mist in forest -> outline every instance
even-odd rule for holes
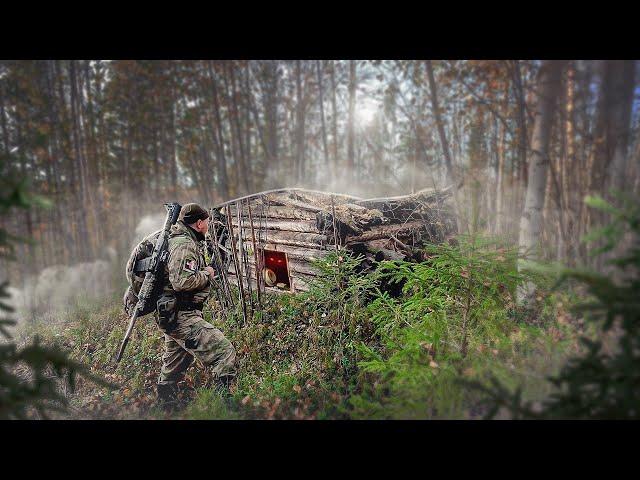
[[[114,292],[114,284],[112,280],[112,269],[117,257],[114,249],[109,249],[106,253],[108,258],[87,262],[83,262],[72,265],[56,265],[47,267],[35,275],[27,276],[21,286],[15,285],[9,288],[12,305],[17,309],[13,316],[19,322],[44,322],[55,319],[57,315],[65,311],[72,310],[79,306],[87,306],[110,297]]]
[[[123,285],[125,262],[113,247],[107,247],[102,258],[87,262],[80,262],[70,265],[55,265],[47,267],[34,275],[27,275],[24,279],[22,285],[15,284],[9,288],[10,302],[16,310],[11,317],[20,323],[54,321],[62,313],[84,306],[91,306],[124,293]],[[147,235],[161,228],[166,215],[160,213],[142,216],[128,240],[131,250]]]
[[[143,216],[135,228],[134,235],[132,239],[132,248],[146,236],[162,228],[166,215],[161,213],[151,214]]]

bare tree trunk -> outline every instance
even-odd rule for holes
[[[578,232],[575,230],[579,209],[575,208],[574,196],[580,193],[579,176],[574,174],[576,166],[575,127],[575,81],[576,67],[575,62],[569,62],[567,70],[567,74],[564,135],[565,141],[565,157],[562,163],[563,168],[562,177],[562,196],[566,212],[565,213],[566,222],[565,225],[565,242],[559,246],[558,253],[558,258],[565,262],[568,258],[572,262],[576,260],[575,255],[570,254],[573,246],[571,240],[577,236]]]
[[[270,171],[270,165],[275,162],[271,153],[269,134],[267,130],[269,128],[266,102],[263,100],[264,114],[264,126],[257,109],[250,78],[252,69],[248,60],[245,66],[246,77],[245,92],[246,107],[248,110],[247,116],[252,115],[253,121],[257,131],[258,137],[264,156],[264,160],[260,166],[256,165],[253,170],[254,176],[252,184],[255,190],[257,184],[259,189],[263,189],[266,173]],[[247,150],[251,153],[250,137],[249,137]],[[247,125],[249,127],[250,123],[248,120]],[[247,134],[249,135],[250,130],[248,129]],[[257,151],[256,153],[256,161],[257,159]]]
[[[589,194],[595,194],[599,192],[603,189],[605,183],[604,178],[606,167],[608,163],[607,152],[608,123],[609,119],[608,110],[609,110],[611,85],[611,61],[602,61],[599,66],[600,74],[600,81],[595,116],[596,116],[594,130],[592,149],[590,155],[588,167],[590,175],[589,184]]]
[[[426,60],[425,63],[430,91],[430,95],[431,105],[439,136],[442,151],[445,162],[446,174],[446,183],[453,186],[453,195],[454,199],[456,223],[458,232],[462,232],[462,222],[457,180],[453,165],[450,149],[444,127],[444,123],[441,115],[436,86],[431,60]]]
[[[613,153],[608,171],[608,187],[624,191],[626,184],[627,153],[630,137],[630,124],[633,99],[635,68],[635,61],[631,60],[611,61],[614,65],[612,78],[610,116],[611,134],[609,151]]]
[[[338,159],[338,144],[337,121],[336,92],[335,69],[335,61],[332,59],[331,76],[332,98],[332,126],[333,148],[333,166],[332,170],[334,173],[337,172]]]
[[[482,110],[479,106],[475,113],[474,123],[471,128],[469,146],[469,161],[470,165],[468,177],[470,184],[471,228],[471,233],[478,232],[480,223],[482,194],[486,187],[484,173],[486,169],[487,159],[487,155],[484,140],[486,134],[486,130],[484,122],[484,115]]]
[[[626,156],[629,140],[629,126],[633,93],[634,61],[605,60],[601,64],[601,80],[596,108],[596,120],[593,144],[587,168],[590,175],[587,194],[607,196],[609,188],[625,187]],[[607,216],[602,212],[583,207],[581,218],[585,232],[601,226],[607,222]],[[601,255],[590,259],[592,266],[600,270],[604,268],[607,257]],[[587,249],[598,248],[602,243],[589,243]]]
[[[9,139],[9,135],[7,126],[7,122],[5,106],[4,85],[0,83],[0,125],[2,129],[4,153],[8,156],[10,150]],[[6,172],[0,172],[1,174]]]
[[[252,162],[252,138],[251,117],[250,100],[251,92],[249,82],[249,71],[248,62],[245,61],[244,69],[244,91],[242,100],[243,108],[244,144],[245,158],[248,171],[247,181],[249,190],[249,192],[255,191],[254,186],[254,176],[255,178],[254,166]]]
[[[218,161],[218,168],[219,186],[222,195],[225,200],[228,199],[229,194],[228,179],[226,161],[224,139],[224,135],[222,129],[222,123],[220,111],[219,99],[217,82],[213,68],[212,61],[208,61],[208,70],[212,87],[212,93],[214,108],[215,121],[216,125],[215,132],[218,148],[218,153],[217,157]]]
[[[62,188],[62,182],[60,176],[60,159],[64,157],[61,144],[62,140],[62,136],[61,129],[62,119],[56,106],[55,79],[55,66],[53,61],[49,61],[49,66],[47,89],[50,98],[49,107],[49,120],[50,130],[53,141],[50,148],[53,179],[56,194],[55,198],[53,214],[53,221],[55,225],[63,225],[62,218],[63,205],[65,194]],[[69,262],[69,249],[64,247],[71,242],[69,231],[67,229],[55,228],[57,252],[56,258],[60,261],[65,264]]]
[[[265,106],[265,127],[268,133],[269,156],[268,157],[269,165],[277,161],[279,154],[278,116],[278,64],[272,61],[268,66],[269,76],[267,84],[267,92]]]
[[[82,253],[82,259],[87,260],[93,253],[89,229],[87,227],[87,220],[93,207],[88,183],[89,183],[86,161],[82,151],[80,127],[80,116],[78,98],[77,78],[75,61],[71,60],[69,64],[70,99],[74,155],[74,159],[76,163],[80,180],[79,194],[77,199],[82,208],[78,220],[78,224],[80,231],[80,249]]]
[[[537,90],[538,94],[533,131],[531,156],[529,162],[527,191],[524,209],[520,220],[519,247],[522,254],[537,256],[542,227],[542,211],[545,199],[545,191],[549,166],[549,146],[553,119],[558,95],[560,90],[563,62],[550,60],[545,60],[541,65],[537,80]],[[530,301],[535,294],[535,287],[531,282],[526,282],[518,288],[518,302]],[[518,265],[519,272],[523,269],[524,265],[521,260]]]
[[[298,182],[304,181],[305,146],[304,142],[305,132],[305,100],[303,99],[302,86],[301,60],[296,60],[295,76],[296,78],[296,131],[295,135],[296,143],[296,177]]]
[[[447,184],[455,184],[456,180],[456,177],[454,173],[452,160],[449,146],[445,132],[439,104],[438,100],[437,91],[431,60],[426,60],[425,62],[430,92],[431,104],[438,132],[445,163],[447,175]]]
[[[634,91],[635,61],[631,60],[617,61],[612,61],[611,94],[609,113],[609,123],[610,129],[607,140],[608,152],[612,157],[605,172],[605,195],[610,197],[615,195],[617,191],[624,192],[626,187],[630,187],[631,183],[627,178],[627,159],[631,133],[630,128]],[[629,249],[632,240],[632,236],[626,236],[614,249],[602,255],[600,259],[602,270],[619,278],[620,272],[616,272],[610,262],[613,258],[622,256],[625,251]],[[610,215],[603,215],[605,224],[611,221]]]
[[[249,193],[251,190],[251,184],[250,180],[251,174],[250,166],[247,161],[244,145],[238,103],[235,73],[236,66],[232,60],[228,65],[229,69],[231,84],[231,102],[232,110],[231,115],[232,123],[235,127],[235,137],[239,155],[238,156],[238,174],[242,179],[245,192]]]
[[[495,224],[495,229],[496,233],[503,233],[505,223],[504,220],[504,208],[503,204],[504,200],[504,174],[505,148],[505,127],[501,125],[498,125],[499,133],[499,139],[497,142],[497,176],[496,185],[495,208],[496,219]]]
[[[526,103],[521,73],[520,62],[515,59],[513,69],[513,81],[517,107],[517,117],[516,117],[519,140],[518,147],[518,157],[519,177],[522,186],[526,186],[528,182],[527,173],[527,163],[528,137],[526,117]]]
[[[333,172],[331,171],[331,167],[329,159],[329,155],[327,141],[327,136],[325,122],[324,106],[323,83],[323,71],[321,67],[321,61],[317,59],[316,63],[317,71],[318,93],[319,98],[318,98],[320,110],[321,129],[322,133],[323,149],[325,164],[329,171],[333,178]]]
[[[28,176],[26,166],[26,155],[24,137],[20,123],[18,122],[16,139],[17,141],[19,155],[18,155],[20,167],[20,173],[23,178],[27,178]],[[33,240],[33,213],[32,209],[26,209],[24,213],[25,224],[28,238]],[[38,264],[37,260],[35,257],[35,247],[34,243],[30,242],[27,244],[28,254],[27,264],[31,268]]]
[[[349,63],[350,70],[349,81],[349,107],[347,125],[347,174],[350,178],[354,178],[355,157],[354,156],[354,133],[356,92],[356,64],[354,60],[350,60]]]

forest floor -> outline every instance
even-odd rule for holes
[[[584,322],[567,312],[571,299],[567,293],[547,292],[540,296],[535,316],[521,316],[511,301],[513,290],[506,283],[514,267],[506,262],[503,270],[492,273],[474,269],[474,263],[438,262],[447,252],[419,270],[404,264],[392,268],[396,275],[405,275],[405,290],[401,298],[392,298],[376,289],[376,276],[355,276],[348,261],[343,265],[327,260],[321,281],[307,294],[267,296],[261,309],[244,325],[237,312],[220,313],[212,299],[204,317],[222,330],[236,348],[239,374],[231,396],[223,400],[212,386],[209,374],[194,364],[188,371],[185,383],[192,393],[183,410],[169,415],[154,408],[156,379],[160,371],[163,339],[151,316],[139,320],[125,355],[117,367],[112,360],[128,323],[119,301],[113,299],[96,306],[78,304],[49,321],[23,325],[18,336],[23,341],[36,335],[45,343],[55,343],[70,351],[73,358],[89,366],[92,372],[114,384],[113,389],[100,386],[80,377],[74,392],[68,391],[69,411],[54,418],[99,419],[477,419],[486,413],[481,392],[465,383],[465,379],[487,385],[495,378],[511,390],[521,387],[523,399],[536,403],[553,391],[547,379],[581,348],[578,338],[585,333]],[[439,282],[453,271],[455,280],[448,280],[445,288]]]

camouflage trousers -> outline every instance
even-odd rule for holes
[[[158,385],[175,385],[184,378],[185,372],[195,359],[198,365],[210,369],[215,380],[234,377],[236,373],[235,366],[235,349],[222,332],[204,320],[199,310],[178,311],[175,326],[168,329],[159,324],[159,328],[163,331],[165,340],[161,371],[158,381]]]

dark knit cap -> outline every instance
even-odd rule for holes
[[[183,221],[187,225],[193,224],[200,220],[204,220],[210,216],[207,211],[196,203],[189,203],[182,206],[178,219]]]

